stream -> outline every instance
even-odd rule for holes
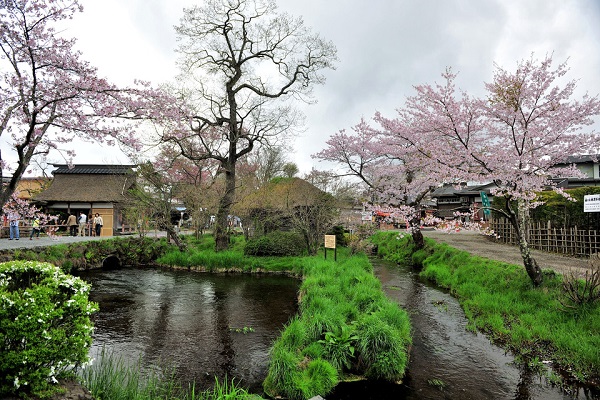
[[[184,383],[196,381],[197,388],[209,388],[216,378],[222,379],[226,376],[255,393],[262,394],[262,381],[266,376],[269,348],[291,316],[297,311],[297,293],[300,282],[296,279],[280,276],[196,273],[147,269],[123,269],[87,272],[81,277],[93,284],[90,299],[100,304],[100,311],[95,317],[92,354],[96,358],[103,348],[131,362],[136,362],[148,369],[166,365],[173,367]],[[493,345],[485,336],[466,331],[467,320],[457,300],[447,293],[421,281],[413,271],[373,258],[374,270],[388,296],[409,312],[413,330],[413,342],[408,373],[401,384],[363,381],[339,384],[326,400],[357,399],[454,399],[459,400],[506,399],[523,400],[598,399],[583,391],[569,395],[546,383],[545,379],[515,365],[513,356]]]
[[[569,395],[546,383],[545,379],[515,365],[513,357],[502,349],[492,344],[483,334],[466,331],[467,320],[458,301],[449,294],[420,279],[409,267],[398,266],[377,258],[371,258],[375,274],[380,280],[385,293],[409,313],[413,331],[413,342],[407,376],[400,385],[378,383],[356,382],[340,384],[326,400],[357,399],[399,399],[451,399],[462,400],[503,399],[526,400],[589,399],[596,398],[583,391]]]

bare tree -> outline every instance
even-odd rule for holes
[[[285,177],[291,178],[295,176],[299,171],[299,169],[297,165],[296,164],[292,162],[288,162],[283,166],[282,171]]]
[[[180,25],[176,29],[178,35],[181,73],[177,94],[193,108],[189,129],[170,130],[163,139],[177,143],[182,154],[191,159],[212,159],[217,161],[225,178],[225,191],[220,201],[214,230],[217,250],[228,248],[227,217],[235,199],[236,177],[236,164],[242,157],[251,152],[260,144],[266,145],[290,131],[302,121],[292,105],[295,100],[312,101],[312,85],[324,83],[323,69],[332,69],[337,58],[335,45],[310,32],[301,19],[277,12],[275,2],[271,0],[208,0],[202,5],[185,9]]]
[[[287,163],[285,152],[285,148],[277,146],[264,146],[255,152],[254,162],[256,163],[256,176],[259,184],[263,185],[269,182],[273,178],[282,174]]]
[[[150,162],[140,163],[138,170],[138,185],[129,191],[130,199],[127,205],[129,217],[136,216],[140,218],[144,215],[153,219],[158,229],[165,230],[170,241],[174,242],[180,250],[185,250],[185,243],[181,241],[178,233],[172,223],[171,219],[171,215],[178,190],[177,185],[165,171],[157,168],[156,165]]]

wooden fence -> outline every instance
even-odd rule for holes
[[[595,253],[600,254],[600,233],[596,230],[581,230],[576,227],[568,228],[563,227],[559,228],[554,227],[548,222],[547,224],[539,223],[532,223],[530,228],[526,235],[531,248],[537,249],[549,252],[557,253],[574,256],[589,256]],[[497,241],[517,245],[517,239],[513,226],[505,219],[494,219],[490,221],[490,227],[500,237]]]

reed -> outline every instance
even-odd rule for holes
[[[223,380],[215,379],[215,384],[213,388],[205,391],[198,391],[193,383],[185,388],[170,369],[163,371],[144,371],[140,362],[130,364],[121,357],[107,352],[103,349],[99,355],[100,362],[79,371],[78,377],[81,382],[92,394],[97,399],[124,400],[224,400],[230,399],[255,400],[263,399],[259,396],[251,393],[235,384],[233,380],[229,381],[227,378]]]

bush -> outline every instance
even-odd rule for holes
[[[46,395],[56,390],[52,385],[74,367],[89,362],[88,352],[91,344],[92,323],[89,316],[97,310],[97,305],[88,301],[89,285],[80,279],[63,273],[59,268],[51,264],[28,261],[12,261],[0,264],[0,395],[30,393],[40,396]]]
[[[244,249],[244,254],[258,256],[299,256],[304,254],[307,250],[305,242],[300,234],[292,232],[275,231],[263,236],[249,240]]]
[[[588,304],[592,304],[596,302],[600,301],[600,254],[595,254],[590,257],[589,263],[590,267],[582,276],[578,276],[575,272],[571,271],[563,276],[562,289],[564,299],[559,300],[565,308],[577,309]]]
[[[330,231],[326,234],[331,235],[335,235],[336,237],[336,246],[346,247],[349,244],[345,235],[345,230],[343,226],[339,225],[332,227]]]

